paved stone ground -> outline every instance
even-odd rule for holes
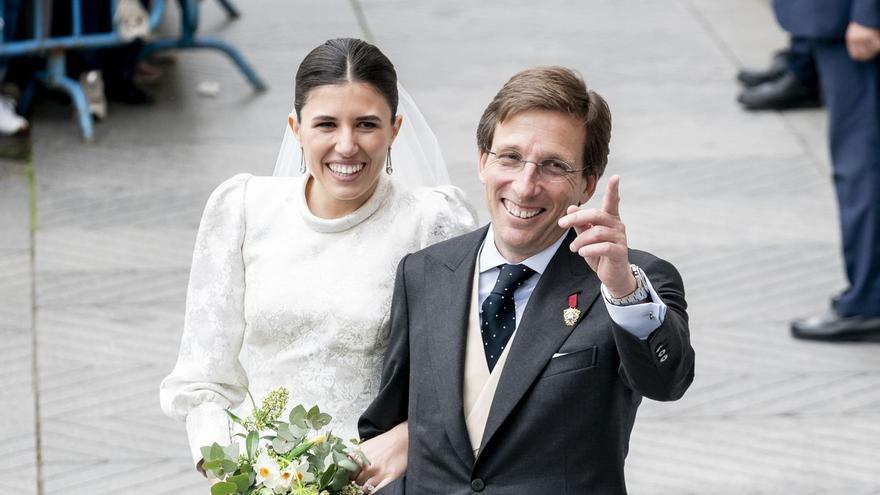
[[[403,0],[263,0],[242,5],[245,17],[227,23],[212,2],[203,2],[203,30],[235,42],[267,80],[272,91],[255,96],[227,61],[211,53],[179,53],[159,88],[157,106],[147,109],[111,105],[109,119],[97,126],[96,144],[80,144],[67,106],[43,102],[34,116],[32,164],[0,160],[0,373],[0,493],[44,494],[207,493],[206,483],[191,471],[182,425],[165,418],[158,407],[157,385],[174,363],[180,333],[189,260],[200,212],[212,187],[236,172],[270,173],[292,95],[293,71],[307,50],[330,36],[373,37],[396,64],[402,78],[437,131],[456,183],[463,188],[487,219],[475,173],[474,128],[484,106],[509,75],[528,65],[557,63],[575,67],[609,100],[615,119],[610,172],[622,174],[622,206],[633,244],[674,261],[686,280],[698,364],[696,381],[684,399],[674,404],[645,403],[637,421],[627,465],[630,492],[636,494],[880,494],[880,344],[827,345],[796,342],[788,336],[787,321],[825,308],[830,293],[843,287],[834,201],[826,155],[824,112],[746,114],[734,102],[736,68],[766,63],[770,51],[786,43],[763,0],[564,1],[410,2]],[[223,91],[215,98],[200,98],[194,89],[200,81],[219,81]],[[174,29],[173,7],[166,28]]]

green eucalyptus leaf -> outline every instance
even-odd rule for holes
[[[324,456],[315,454],[309,454],[307,457],[307,461],[309,465],[319,472],[321,472],[325,469]]]
[[[201,451],[202,455],[203,460],[207,460],[211,458],[211,456],[212,446],[204,446],[200,448],[200,453]]]
[[[277,428],[277,433],[278,437],[282,438],[283,440],[292,442],[297,440],[295,436],[292,433],[290,429],[290,424],[285,423]]]
[[[330,465],[327,470],[318,478],[318,489],[322,490],[326,489],[333,479],[333,477],[337,470],[337,467],[334,465]]]
[[[289,415],[289,422],[296,425],[301,427],[305,427],[304,420],[307,413],[305,409],[302,405],[298,405],[292,409]]]
[[[320,414],[321,414],[319,407],[320,406],[315,405],[308,411],[307,415],[307,419],[314,419]]]
[[[322,427],[328,425],[332,419],[332,418],[329,414],[325,413],[321,413],[316,417],[316,421],[320,423]]]
[[[223,452],[226,459],[237,460],[239,456],[239,449],[237,443],[233,443],[233,444],[223,448]]]
[[[321,443],[323,444],[315,445],[311,450],[315,456],[319,457],[322,459],[328,456],[331,452],[331,447],[325,443]]]
[[[238,489],[237,484],[225,481],[221,481],[212,485],[211,490],[211,495],[232,495],[237,493]]]
[[[225,457],[223,447],[216,442],[211,445],[209,454],[206,458],[206,460],[222,459]]]
[[[349,483],[349,474],[346,470],[342,469],[337,469],[333,476],[332,480],[329,484],[328,488],[332,491],[336,491],[341,490]]]
[[[294,438],[294,441],[301,441],[305,437],[308,432],[308,428],[299,426],[294,424],[288,426],[288,428]]]
[[[360,468],[354,461],[349,458],[345,459],[337,463],[340,467],[350,472],[357,472]]]
[[[202,468],[207,471],[210,470],[214,470],[219,469],[222,465],[222,459],[217,459],[215,460],[207,461],[203,463]]]
[[[259,435],[256,431],[252,431],[247,435],[246,442],[246,446],[247,456],[250,460],[255,458],[259,443]]]
[[[244,426],[244,420],[239,417],[227,409],[226,412],[232,421],[239,425]]]
[[[222,463],[222,468],[225,473],[233,473],[237,469],[238,465],[236,462],[229,460],[223,460]]]
[[[285,454],[294,448],[296,444],[284,440],[280,438],[275,438],[272,442],[272,448],[279,454]]]
[[[235,484],[237,488],[237,491],[242,493],[246,492],[251,485],[249,477],[247,474],[239,474],[231,477],[226,480],[227,481]]]

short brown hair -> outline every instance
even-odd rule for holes
[[[601,177],[607,164],[611,129],[611,117],[608,105],[598,93],[588,89],[582,78],[572,70],[557,66],[528,68],[516,74],[504,85],[484,111],[477,129],[477,141],[479,149],[484,152],[490,152],[496,125],[511,116],[529,110],[540,109],[557,111],[571,116],[583,122],[585,127],[584,168],[584,175]]]

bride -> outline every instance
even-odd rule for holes
[[[333,416],[332,431],[344,439],[357,437],[356,420],[378,392],[380,369],[387,344],[391,298],[396,267],[403,255],[473,229],[476,220],[460,189],[445,184],[449,179],[441,158],[432,159],[433,133],[404,128],[404,133],[423,132],[421,148],[416,137],[405,139],[406,158],[395,152],[392,166],[392,144],[406,122],[398,112],[399,96],[395,67],[377,48],[359,39],[331,39],[308,53],[296,74],[294,109],[288,119],[288,132],[275,174],[299,168],[301,177],[255,177],[244,173],[228,179],[211,194],[200,223],[191,268],[182,341],[176,366],[160,385],[161,408],[172,418],[184,420],[194,461],[201,461],[200,446],[232,443],[227,407],[241,416],[251,413],[247,390],[258,400],[282,384],[291,392],[291,403],[318,404]],[[405,468],[406,423],[361,447],[372,460],[367,488],[384,485]],[[420,116],[414,106],[406,117],[418,120]],[[421,182],[437,187],[413,187]]]

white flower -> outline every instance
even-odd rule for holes
[[[281,471],[279,475],[278,487],[286,491],[286,490],[290,489],[292,482],[296,476],[292,465],[290,465]]]
[[[269,456],[267,452],[263,451],[258,457],[254,469],[256,473],[256,479],[257,483],[261,483],[266,487],[272,489],[278,486],[281,479],[280,476],[280,468],[277,462]]]
[[[293,480],[297,481],[299,483],[308,483],[314,481],[315,477],[314,474],[308,471],[309,465],[307,461],[303,460],[298,465],[290,464],[285,470],[291,474]]]

